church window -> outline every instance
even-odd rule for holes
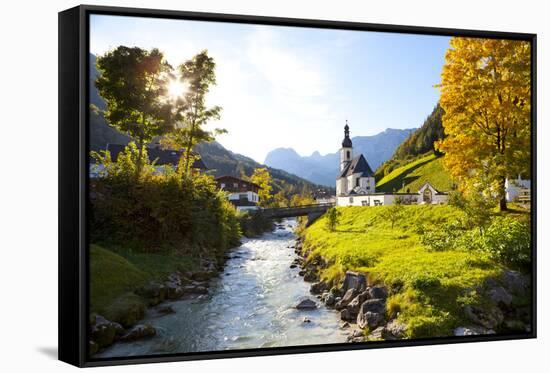
[[[360,180],[358,177],[356,180],[356,186],[359,187],[360,185]]]
[[[349,149],[346,153],[346,158],[349,159],[350,157],[350,153]]]

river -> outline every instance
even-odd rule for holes
[[[309,285],[298,274],[299,268],[289,268],[296,256],[292,247],[296,240],[293,231],[296,221],[286,219],[276,230],[256,238],[244,239],[242,245],[232,251],[223,272],[211,283],[209,294],[195,298],[163,303],[163,305],[171,305],[176,313],[160,316],[150,309],[142,323],[152,324],[157,331],[157,335],[149,339],[126,343],[117,343],[95,357],[113,357],[237,349],[336,343],[345,343],[348,333],[340,328],[339,313],[321,306],[317,310],[299,311],[294,307],[304,298],[315,298],[309,294]],[[304,317],[311,321],[304,323]]]

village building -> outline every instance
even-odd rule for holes
[[[519,175],[517,179],[511,179],[507,178],[505,181],[505,189],[506,193],[505,196],[507,202],[512,202],[529,203],[531,200],[531,180],[523,180]]]
[[[255,210],[259,209],[258,202],[259,204],[259,197],[258,193],[261,188],[259,185],[233,176],[222,176],[215,179],[219,189],[228,193],[228,200],[236,207],[238,211],[242,211]]]
[[[155,146],[153,147],[147,147],[147,153],[150,162],[155,162],[155,167],[157,172],[161,172],[164,165],[165,166],[171,166],[175,168],[178,166],[179,161],[183,154],[183,151],[179,150],[163,149],[159,146]],[[118,144],[107,144],[106,150],[110,153],[111,159],[112,161],[116,161],[121,153],[125,151],[126,145]],[[95,163],[93,159],[90,163],[90,178],[98,178],[104,166]],[[192,168],[197,169],[203,172],[207,171],[209,169],[200,158],[195,158]]]
[[[429,182],[425,182],[419,190],[415,192],[403,193],[388,193],[376,191],[376,184],[374,173],[363,154],[353,157],[353,145],[349,135],[349,127],[347,123],[344,128],[344,138],[340,152],[340,171],[336,179],[336,204],[339,206],[372,206],[389,205],[394,204],[398,199],[401,203],[408,204],[443,204],[447,202],[448,198],[448,193],[436,190]]]

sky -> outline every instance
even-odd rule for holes
[[[289,27],[99,15],[92,15],[90,22],[90,52],[99,55],[120,45],[160,49],[170,64],[175,67],[206,48],[216,63],[217,86],[212,87],[207,97],[207,104],[222,106],[221,119],[209,124],[209,128],[224,128],[229,132],[216,138],[227,149],[248,156],[261,163],[269,151],[281,147],[294,149],[301,155],[305,156],[317,151],[323,154],[336,152],[340,146],[346,119],[350,127],[351,136],[374,135],[388,128],[411,128],[420,126],[438,101],[439,91],[433,86],[439,83],[445,52],[449,45],[449,37],[404,34]]]

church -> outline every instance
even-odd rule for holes
[[[419,190],[415,193],[392,193],[376,192],[376,184],[374,173],[363,154],[360,154],[354,157],[352,140],[349,136],[349,127],[346,120],[344,131],[344,137],[340,151],[340,164],[339,173],[336,179],[336,202],[337,206],[370,206],[391,205],[397,200],[407,204],[443,204],[447,202],[448,198],[448,193],[437,191],[429,182],[425,182]]]

